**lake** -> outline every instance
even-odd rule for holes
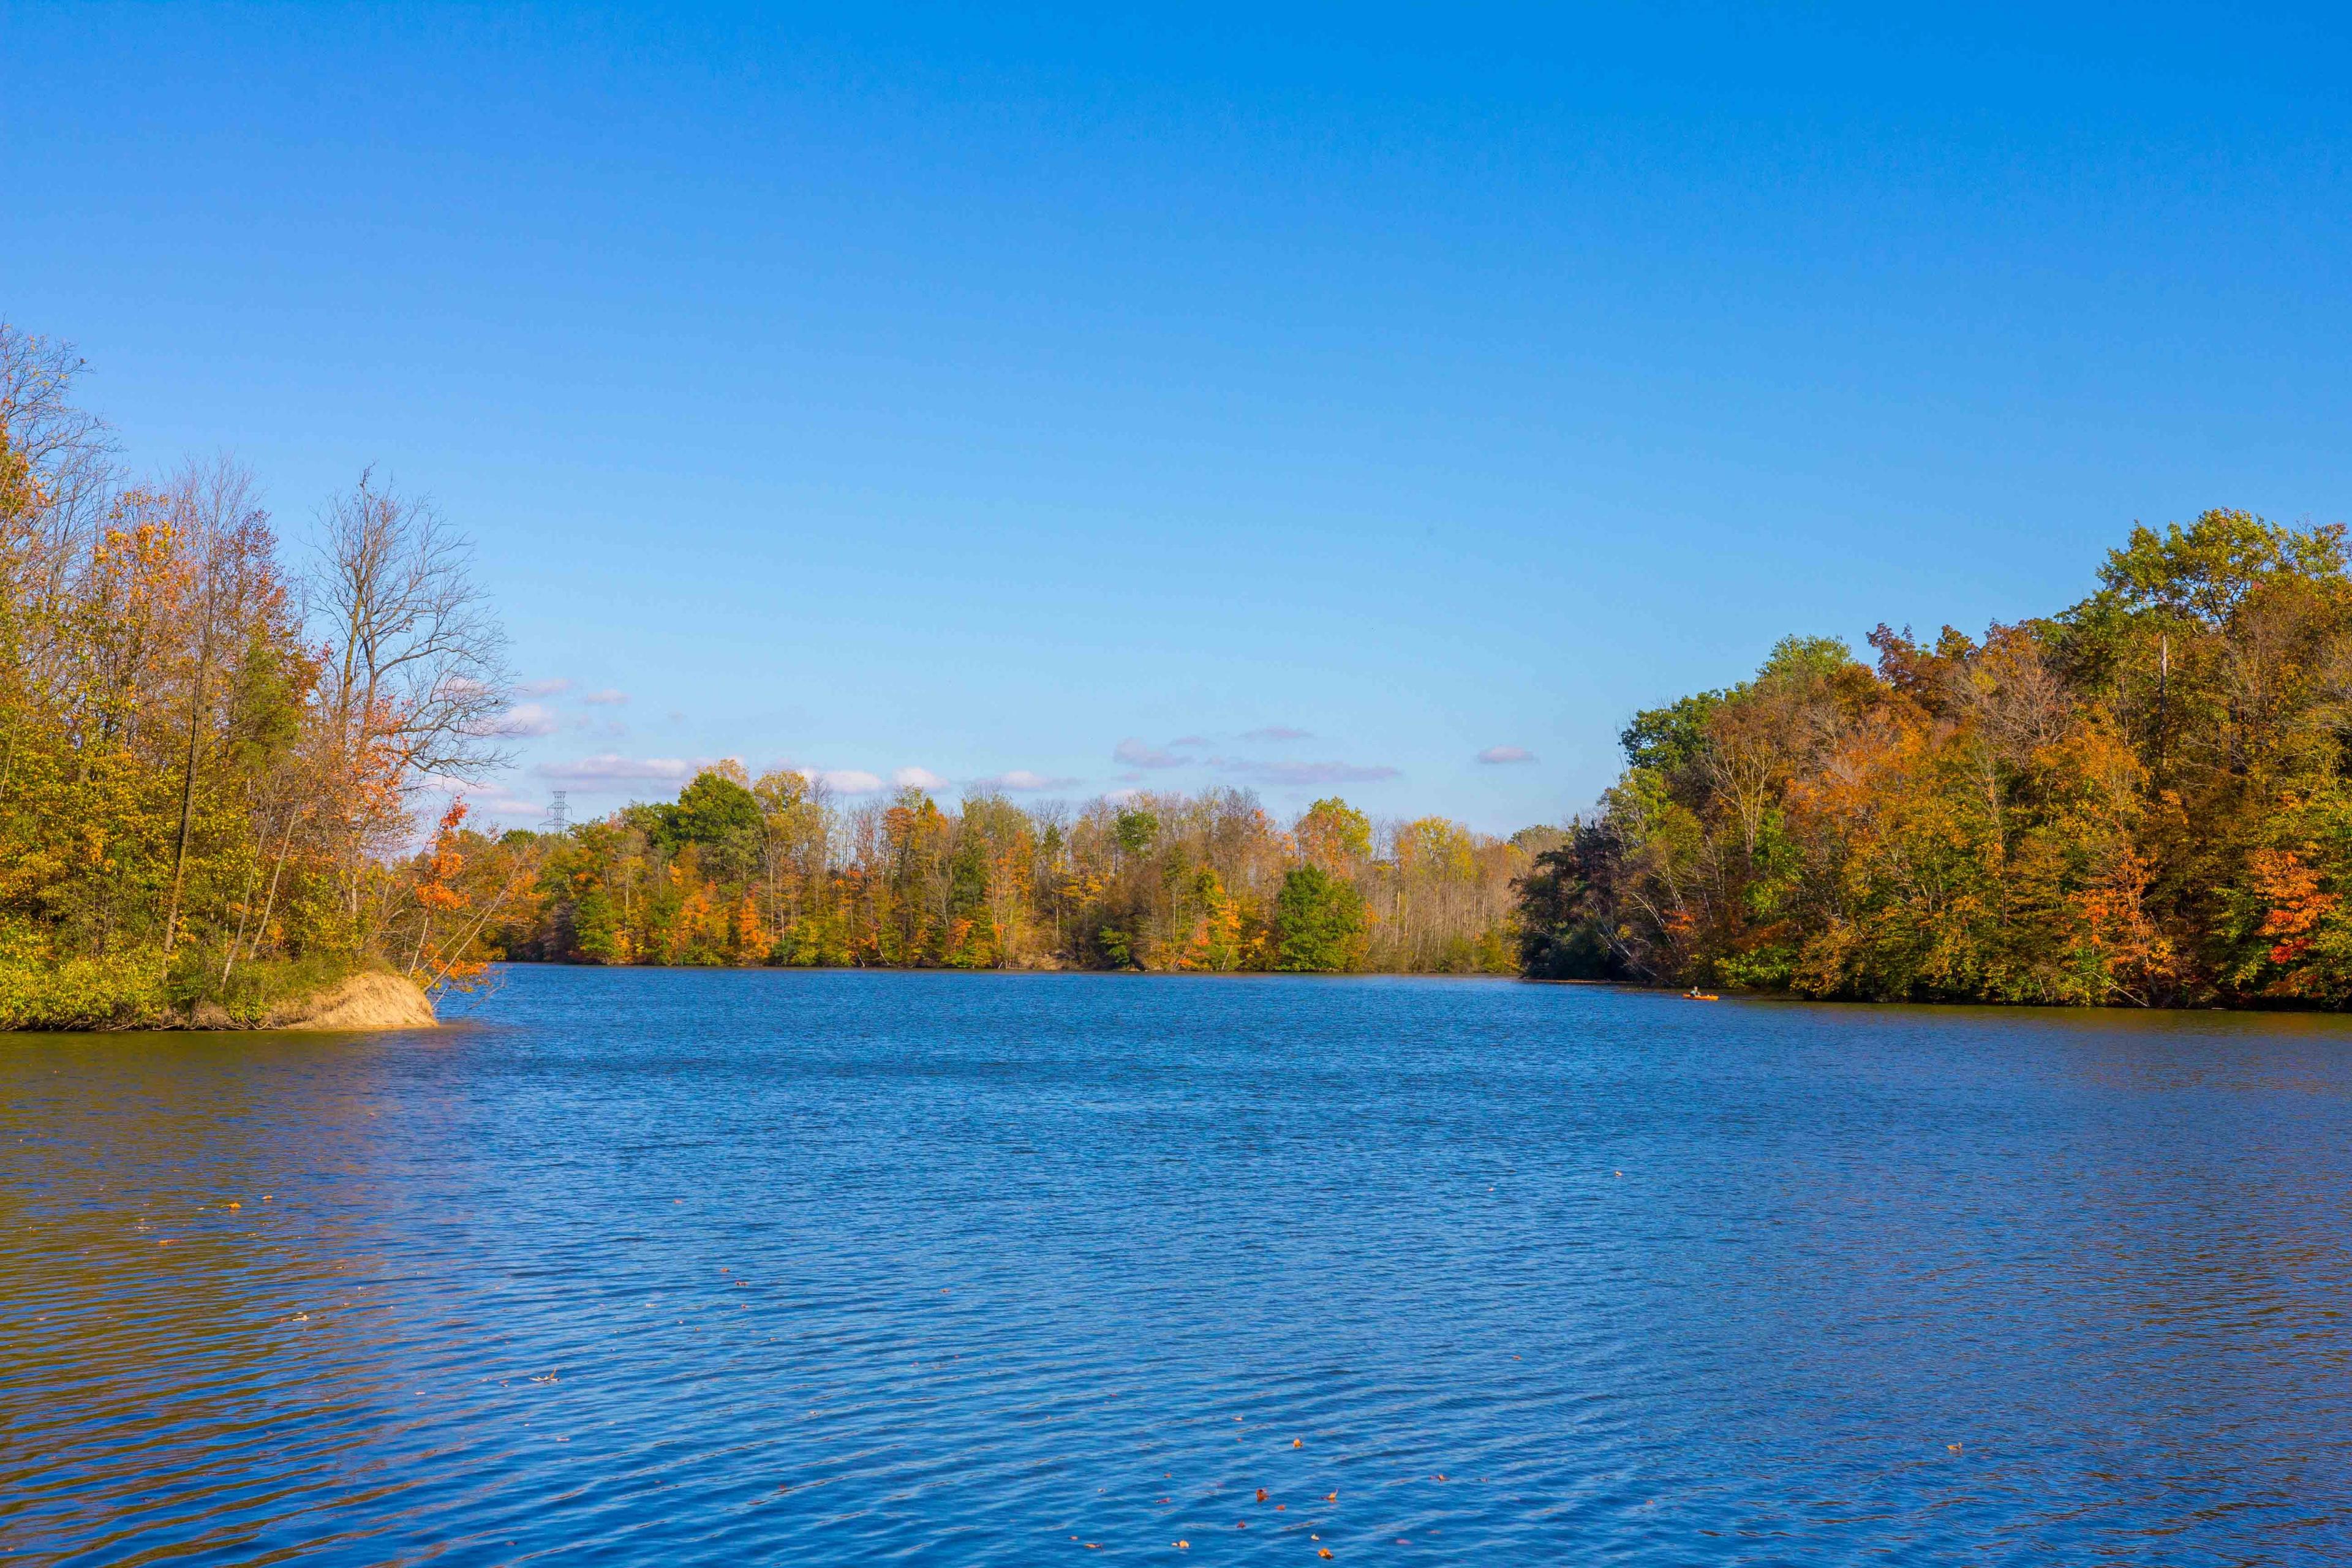
[[[1822,1007],[1485,981],[514,969],[453,1028],[411,1035],[21,1037],[0,1040],[0,1562],[39,1563],[2319,1563],[2352,1559],[2352,1024],[2321,1017]]]

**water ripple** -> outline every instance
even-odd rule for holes
[[[1434,1563],[1499,1552],[1539,1562],[2318,1563],[2352,1557],[2352,1034],[2331,1020],[1717,1006],[1593,989],[1481,984],[519,970],[467,1025],[426,1037],[18,1038],[0,1057],[0,1559],[36,1564],[940,1562]]]

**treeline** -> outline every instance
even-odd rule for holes
[[[1210,971],[1513,973],[1517,967],[1516,882],[1559,834],[1541,828],[1503,842],[1438,817],[1381,826],[1339,799],[1319,801],[1286,826],[1273,819],[1250,793],[1228,790],[1029,808],[992,794],[945,805],[911,788],[886,804],[842,805],[798,772],[776,772],[754,781],[731,763],[699,774],[672,804],[640,804],[560,832],[468,840],[461,849],[483,891],[512,880],[516,865],[532,868],[528,894],[508,900],[484,939],[507,958],[593,963],[1118,969]]]
[[[461,973],[474,914],[415,857],[414,792],[429,778],[478,776],[501,760],[489,732],[506,700],[499,631],[467,577],[466,547],[425,508],[366,478],[320,510],[309,559],[290,561],[247,471],[224,458],[148,478],[125,473],[104,426],[72,399],[83,364],[68,348],[0,323],[0,1026],[149,1022],[208,1002],[229,1018],[258,1016],[285,995],[367,965],[401,969],[428,983]]]
[[[2140,527],[2105,560],[2094,595],[2052,616],[1924,640],[1883,626],[1871,637],[1874,668],[1824,638],[1784,640],[1751,679],[1637,715],[1622,736],[1627,767],[1598,811],[1540,860],[1522,889],[1523,958],[1528,973],[1788,991],[1813,996],[2087,1005],[2347,1005],[2352,982],[2352,595],[2342,527],[2291,528],[2219,510],[2159,532]]]

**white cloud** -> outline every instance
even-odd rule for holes
[[[488,733],[504,738],[535,738],[555,734],[561,726],[559,717],[551,708],[539,702],[525,702],[509,707],[490,724]]]
[[[1016,769],[993,777],[975,781],[980,786],[1013,792],[1034,792],[1068,788],[1080,782],[1074,778],[1045,776],[1027,770]]]
[[[1299,728],[1277,725],[1253,730],[1244,733],[1243,739],[1255,742],[1283,742],[1312,738],[1311,732]]]
[[[629,700],[628,694],[616,689],[607,688],[584,694],[581,700],[590,704],[605,705],[625,705]]]
[[[1486,764],[1510,764],[1533,763],[1538,760],[1533,752],[1522,747],[1501,745],[1487,748],[1478,752],[1475,759],[1478,763]]]
[[[860,770],[821,770],[810,767],[800,767],[793,770],[813,784],[821,784],[838,795],[862,795],[878,792],[885,787],[883,779],[873,773]]]
[[[572,761],[543,763],[537,770],[541,776],[558,782],[588,785],[652,781],[678,781],[687,779],[707,764],[704,761],[671,758],[635,758],[614,753],[603,753]]]
[[[518,695],[529,697],[541,697],[557,695],[568,690],[574,684],[570,679],[555,678],[521,682],[514,689]]]
[[[1114,762],[1126,766],[1160,769],[1187,765],[1194,760],[1190,755],[1176,755],[1167,750],[1152,747],[1139,738],[1129,737],[1118,742],[1112,754]]]
[[[476,815],[504,818],[527,817],[535,820],[544,817],[550,803],[501,792],[496,795],[478,797],[468,797],[468,805]]]
[[[1141,790],[1130,787],[1117,789],[1107,792],[1103,798],[1110,804],[1120,805],[1143,794]]]
[[[935,792],[950,787],[950,780],[919,765],[897,769],[892,775],[892,782],[899,787],[910,787],[930,792]]]
[[[1187,735],[1172,739],[1168,744],[1171,749],[1192,747],[1196,748],[1207,746],[1210,742],[1207,737],[1193,735]]]
[[[1278,785],[1314,786],[1334,784],[1380,782],[1402,776],[1399,769],[1386,765],[1352,763],[1342,762],[1261,762],[1224,758],[1212,759],[1231,773]]]

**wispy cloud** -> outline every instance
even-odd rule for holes
[[[559,716],[551,708],[539,702],[525,702],[509,707],[493,721],[489,728],[489,733],[505,738],[536,738],[555,734],[561,727]]]
[[[853,795],[877,793],[886,787],[883,780],[877,774],[861,770],[823,770],[803,766],[793,770],[812,783],[821,784],[836,794]]]
[[[581,700],[591,704],[604,705],[625,705],[629,700],[628,694],[616,689],[608,688],[583,694]]]
[[[898,786],[917,788],[929,792],[936,792],[949,787],[950,780],[919,765],[897,769],[892,775],[892,782]]]
[[[1475,760],[1482,764],[1512,764],[1535,763],[1538,759],[1532,752],[1518,746],[1501,745],[1487,748],[1478,752]]]
[[[1016,769],[992,777],[973,781],[982,787],[1024,793],[1066,789],[1076,784],[1079,781],[1074,778],[1042,775],[1028,770]]]
[[[574,683],[570,679],[556,678],[520,682],[514,689],[518,695],[532,698],[557,695],[570,689]]]
[[[1276,785],[1311,786],[1338,784],[1381,782],[1402,776],[1400,769],[1386,765],[1353,763],[1337,761],[1309,762],[1286,761],[1263,762],[1235,758],[1212,758],[1212,762],[1228,773]]]
[[[500,791],[490,795],[467,796],[467,804],[475,815],[505,818],[523,817],[537,818],[544,816],[549,803]]]
[[[685,780],[707,764],[704,761],[675,758],[638,758],[607,752],[567,762],[553,762],[541,764],[537,771],[541,776],[560,783],[586,785],[614,784],[629,783]]]
[[[1261,743],[1286,742],[1312,738],[1311,732],[1298,728],[1285,726],[1271,726],[1245,731],[1243,737],[1245,741]]]
[[[1171,749],[1189,747],[1199,748],[1208,746],[1211,742],[1207,737],[1193,735],[1176,737],[1167,743]]]
[[[1176,754],[1170,750],[1154,747],[1139,738],[1129,737],[1118,742],[1112,754],[1113,762],[1130,767],[1162,769],[1187,765],[1194,760],[1192,756]],[[1176,745],[1198,743],[1196,737],[1171,743]]]

